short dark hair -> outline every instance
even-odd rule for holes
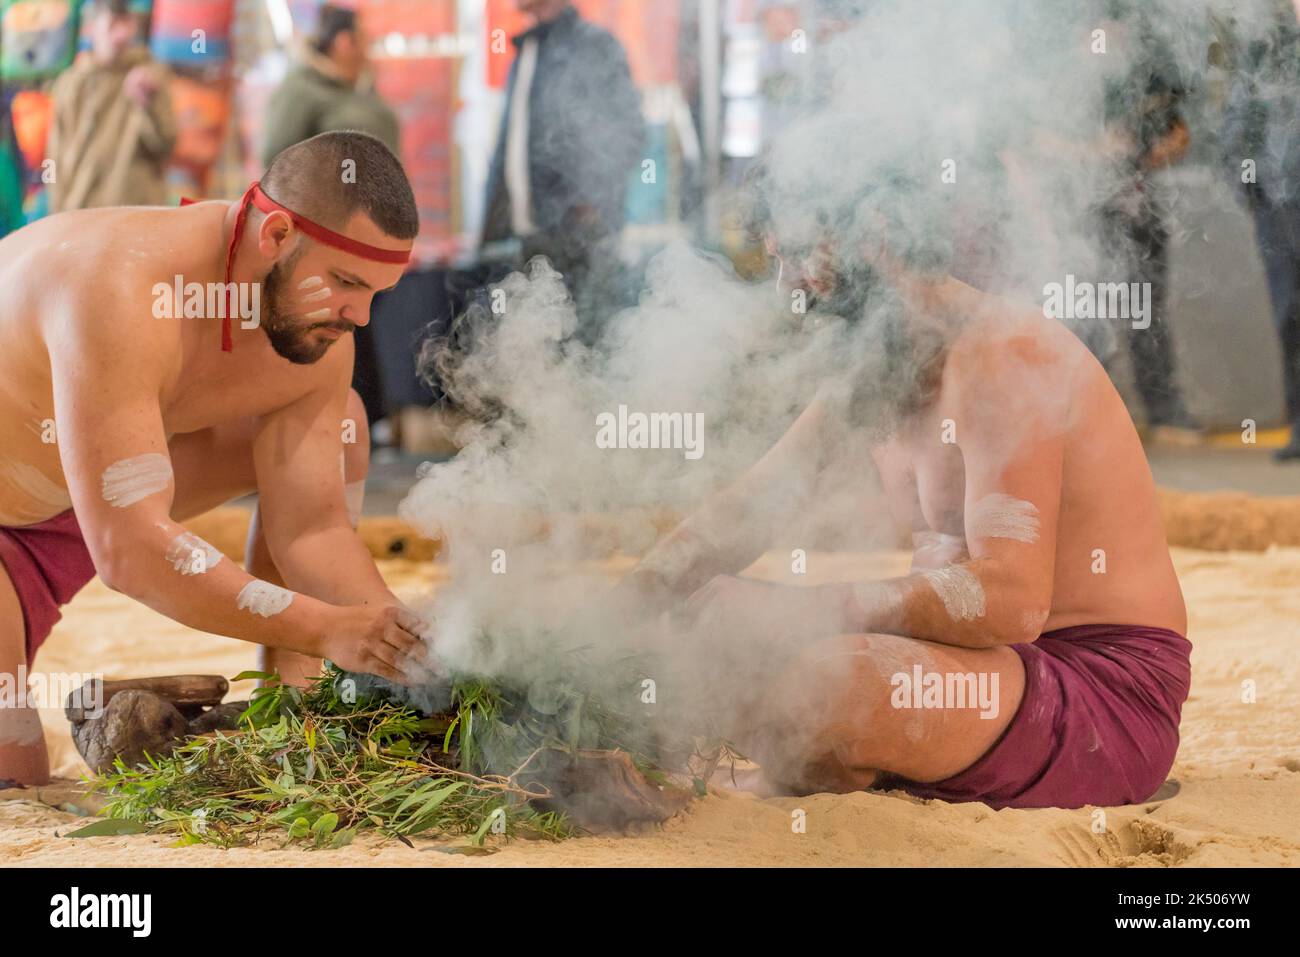
[[[357,16],[355,10],[344,8],[326,3],[319,9],[312,45],[319,53],[327,53],[337,36],[342,33],[357,33]]]
[[[415,238],[419,230],[418,211],[409,181],[399,159],[377,138],[358,131],[330,131],[300,142],[285,149],[273,159],[261,182],[264,192],[275,201],[301,215],[331,229],[342,232],[353,215],[358,212],[365,213],[386,235],[406,241]],[[351,169],[355,176],[344,177],[344,169]]]

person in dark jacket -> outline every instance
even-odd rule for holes
[[[1107,84],[1105,107],[1106,134],[1116,166],[1113,191],[1097,209],[1104,247],[1116,253],[1115,267],[1131,282],[1148,283],[1151,313],[1149,327],[1126,329],[1137,389],[1145,407],[1152,440],[1186,444],[1198,441],[1204,429],[1187,409],[1177,379],[1174,347],[1167,315],[1169,280],[1170,220],[1167,190],[1156,174],[1183,159],[1189,147],[1190,132],[1181,110],[1188,91],[1175,56],[1145,13],[1119,0],[1108,0],[1111,15],[1120,19],[1106,20],[1113,41],[1128,49],[1130,64],[1125,73]]]
[[[1297,144],[1296,118],[1300,113],[1300,4],[1287,0],[1258,0],[1235,11],[1247,22],[1250,14],[1258,15],[1248,30],[1226,23],[1220,46],[1230,78],[1221,139],[1227,169],[1252,215],[1269,288],[1272,309],[1282,351],[1287,420],[1291,428],[1290,441],[1274,455],[1280,461],[1300,461],[1300,148]]]
[[[543,254],[562,275],[579,310],[580,337],[590,339],[611,304],[618,267],[618,239],[624,225],[627,180],[640,158],[645,128],[623,48],[612,34],[582,19],[566,0],[517,0],[518,8],[534,17],[535,26],[513,39],[517,52],[507,80],[505,113],[489,175],[483,242],[485,248],[505,240],[519,240],[523,262]]]

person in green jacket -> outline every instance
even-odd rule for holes
[[[265,118],[262,157],[267,164],[285,148],[324,132],[344,130],[358,130],[379,138],[394,154],[399,154],[400,131],[396,115],[375,91],[367,69],[366,42],[355,11],[326,4],[321,8],[314,34],[298,51],[295,63],[268,102]]]
[[[295,63],[267,102],[262,153],[264,167],[285,148],[322,133],[337,131],[360,131],[376,137],[396,155],[400,155],[400,131],[397,117],[375,91],[367,66],[366,39],[355,11],[328,4],[322,5],[313,35],[298,49]],[[356,350],[353,386],[364,402],[368,419],[372,424],[388,415],[373,329],[359,326],[354,335]]]

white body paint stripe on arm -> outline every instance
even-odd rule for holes
[[[189,532],[182,532],[173,539],[165,555],[165,559],[170,563],[176,571],[185,576],[205,573],[215,567],[224,557],[222,553],[203,539]]]
[[[237,607],[241,610],[246,610],[253,614],[268,618],[284,611],[293,601],[294,595],[292,591],[259,579],[254,579],[244,586],[237,598]]]
[[[993,493],[979,500],[973,507],[967,519],[967,526],[970,538],[1004,538],[1032,544],[1038,540],[1040,527],[1039,512],[1033,503],[1001,493]]]
[[[125,508],[168,488],[174,480],[171,462],[167,456],[159,453],[148,453],[114,463],[104,470],[101,480],[101,492],[103,499],[114,507]]]
[[[977,576],[964,566],[954,564],[926,572],[923,576],[941,600],[949,616],[956,621],[966,621],[984,616],[986,609],[985,593]]]

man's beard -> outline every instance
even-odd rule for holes
[[[263,313],[260,325],[277,354],[295,364],[314,364],[322,358],[333,343],[333,340],[318,340],[314,334],[316,329],[333,329],[351,333],[355,326],[345,320],[330,320],[300,324],[282,307],[281,299],[287,298],[285,287],[288,274],[299,258],[295,256],[283,263],[277,263],[263,281]]]

